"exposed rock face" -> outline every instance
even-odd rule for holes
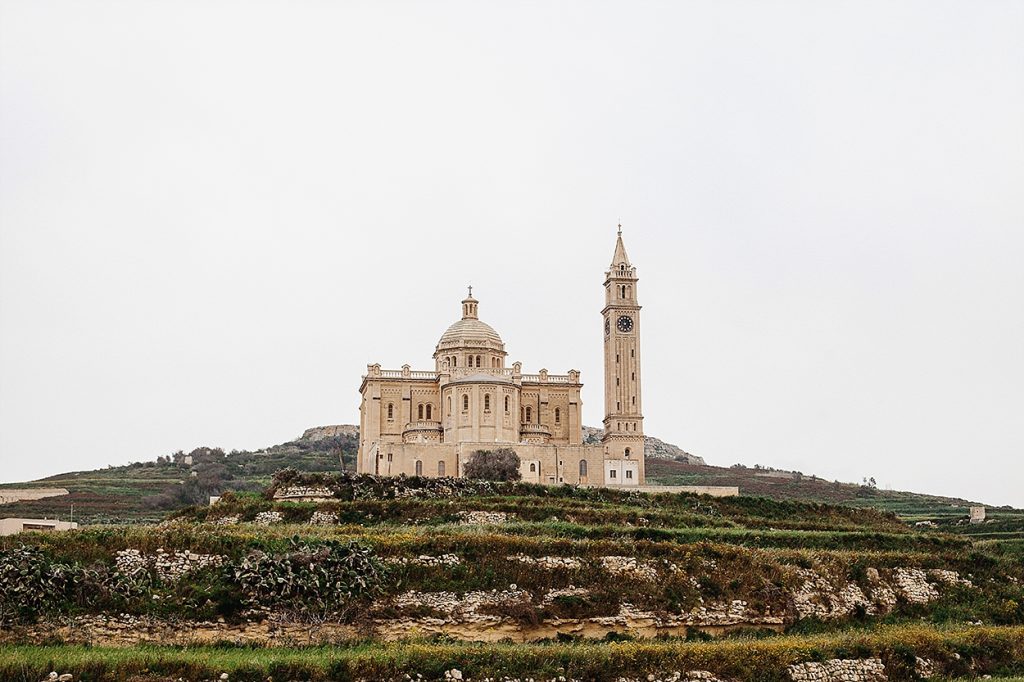
[[[319,441],[337,437],[358,437],[358,427],[354,425],[329,425],[316,427],[306,429],[298,440]]]
[[[926,572],[920,569],[911,569],[897,568],[894,572],[894,578],[898,592],[910,603],[925,604],[937,598],[939,594],[935,587],[928,582]]]
[[[791,681],[796,682],[875,682],[888,680],[884,665],[880,659],[872,658],[868,659],[832,659],[822,663],[812,662],[789,666],[788,671]]]
[[[804,581],[800,588],[793,594],[793,605],[800,618],[816,617],[825,620],[846,617],[860,607],[868,615],[882,614],[890,610],[900,597],[910,603],[925,604],[939,597],[938,585],[951,585],[972,586],[970,581],[962,578],[955,571],[937,570],[927,571],[915,568],[897,568],[883,573],[872,567],[866,571],[870,585],[867,592],[856,584],[844,581],[837,582],[826,575],[812,569],[796,569]]]
[[[601,565],[605,570],[613,575],[630,577],[636,579],[654,582],[659,578],[653,562],[649,561],[638,561],[635,557],[615,556],[606,556],[601,558]]]
[[[687,463],[692,464],[705,465],[704,460],[700,457],[687,452],[675,445],[667,443],[651,436],[645,436],[645,444],[644,453],[646,458],[673,459],[680,458]],[[600,443],[604,429],[583,426],[583,442],[589,444]]]

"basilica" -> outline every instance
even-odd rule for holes
[[[380,364],[369,364],[361,385],[358,472],[380,475],[462,476],[462,466],[475,451],[511,447],[519,456],[523,482],[619,487],[643,485],[645,473],[640,360],[640,307],[637,296],[637,274],[626,253],[620,226],[611,265],[604,278],[605,304],[603,311],[605,428],[600,444],[583,443],[581,372],[570,369],[567,374],[550,374],[545,368],[534,374],[524,373],[521,361],[508,365],[506,347],[499,333],[479,318],[479,301],[472,296],[472,287],[462,303],[462,316],[441,335],[434,352],[435,368],[431,371],[418,371],[405,364],[401,369],[382,369]]]

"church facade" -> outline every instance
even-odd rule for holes
[[[611,266],[604,280],[606,301],[603,310],[605,420],[601,444],[583,443],[581,376],[577,369],[560,376],[542,369],[536,374],[524,373],[521,361],[508,364],[504,342],[493,328],[479,319],[479,301],[470,294],[462,302],[462,317],[446,330],[435,347],[433,371],[415,371],[408,364],[397,370],[382,369],[379,364],[369,364],[360,388],[360,438],[357,463],[358,472],[379,475],[463,476],[463,465],[475,451],[511,447],[519,456],[523,482],[621,487],[642,485],[645,477],[643,423],[641,393],[640,307],[637,296],[637,274],[626,253],[620,227]]]

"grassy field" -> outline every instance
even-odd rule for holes
[[[0,649],[0,675],[4,680],[34,682],[53,670],[76,670],[80,680],[124,679],[213,678],[226,671],[232,680],[301,679],[315,680],[398,679],[407,674],[443,680],[445,671],[455,668],[470,678],[506,676],[539,678],[563,676],[572,679],[612,679],[621,676],[645,679],[648,674],[669,674],[676,670],[715,670],[721,675],[769,682],[786,679],[786,666],[802,661],[850,657],[882,657],[893,679],[908,679],[915,655],[945,661],[960,655],[960,667],[977,666],[977,674],[1020,673],[1024,663],[1024,628],[939,628],[911,626],[810,636],[740,637],[710,642],[661,641],[657,642],[559,643],[528,645],[491,645],[427,642],[392,644],[367,643],[348,647],[328,647],[260,649],[229,647],[199,647],[184,649],[163,647],[101,648],[70,646],[11,646]]]

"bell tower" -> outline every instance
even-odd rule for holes
[[[630,264],[623,242],[620,224],[611,266],[605,278],[606,303],[602,312],[603,320],[605,372],[605,411],[603,443],[606,449],[606,458],[630,460],[638,463],[638,484],[644,482],[644,445],[641,391],[640,306],[638,302],[636,269]],[[627,484],[634,481],[618,481]]]

